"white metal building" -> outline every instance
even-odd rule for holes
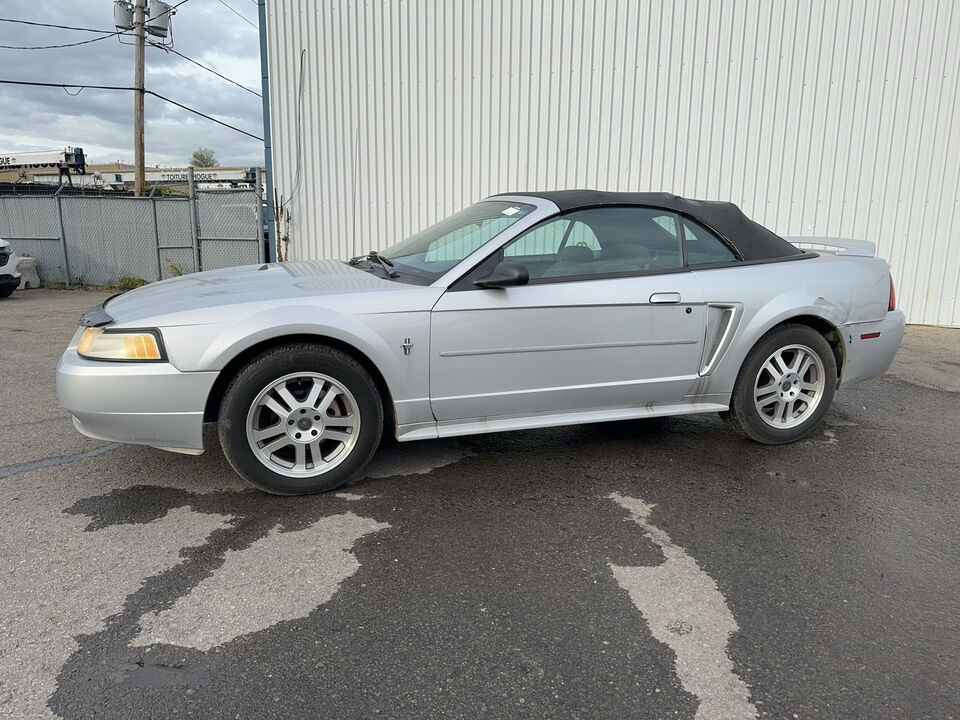
[[[647,0],[266,0],[266,40],[273,183],[290,208],[291,257],[344,257],[389,244],[488,194],[527,189],[663,190],[694,198],[732,200],[749,215],[782,235],[824,235],[872,240],[893,266],[899,301],[910,322],[960,326],[960,42],[960,3],[943,0],[715,0],[711,2]]]

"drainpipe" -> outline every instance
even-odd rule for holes
[[[265,194],[268,231],[268,261],[276,261],[276,230],[274,204],[274,184],[272,156],[268,67],[268,55],[266,29],[267,25],[266,12],[266,0],[257,0],[258,7],[260,54],[262,78],[261,84],[264,136],[264,154],[266,174],[266,190]]]

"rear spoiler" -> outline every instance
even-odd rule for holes
[[[867,257],[876,257],[876,246],[872,242],[853,239],[806,236],[797,236],[795,237],[784,237],[783,239],[802,249],[835,251],[835,255],[841,255]]]

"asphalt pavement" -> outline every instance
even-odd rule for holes
[[[782,718],[960,718],[960,449],[960,331],[909,326],[902,350],[888,375],[838,393],[824,425],[807,440],[784,447],[761,447],[734,434],[715,416],[613,423],[383,446],[365,478],[332,495],[280,499],[246,488],[228,467],[211,431],[206,454],[194,457],[91,440],[78,434],[54,397],[54,367],[81,313],[107,296],[88,292],[34,290],[0,301],[0,718],[370,718]]]

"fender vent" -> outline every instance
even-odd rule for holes
[[[699,375],[704,376],[711,374],[719,360],[730,345],[742,311],[742,304],[720,304],[708,303],[707,308],[708,316],[704,347],[703,362]]]

